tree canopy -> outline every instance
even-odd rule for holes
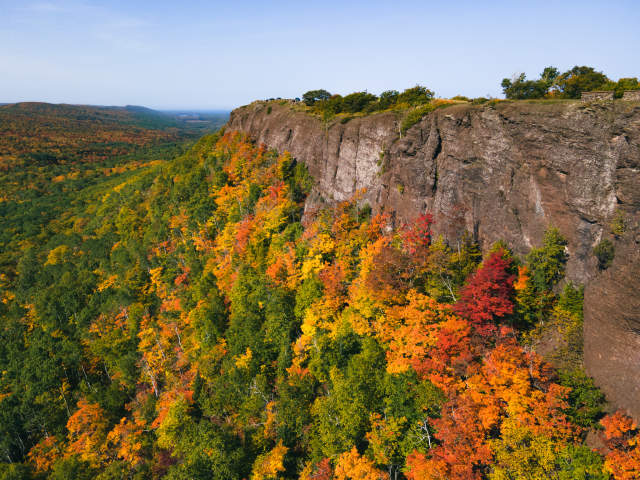
[[[13,248],[2,253],[5,268],[0,278],[0,407],[0,478],[257,479],[505,479],[636,478],[640,467],[637,425],[622,414],[603,416],[602,396],[582,371],[559,371],[532,350],[530,339],[537,327],[561,316],[581,328],[583,291],[572,286],[558,292],[567,257],[561,232],[550,227],[541,245],[521,260],[500,243],[483,254],[469,233],[454,245],[433,234],[433,217],[427,212],[394,229],[390,217],[365,207],[361,195],[305,214],[305,200],[313,185],[305,167],[288,153],[272,151],[237,132],[228,131],[202,137],[192,148],[163,161],[131,165],[78,191],[49,223],[39,219],[7,224],[6,235],[16,237]],[[586,433],[601,424],[604,449],[595,453],[584,444]],[[407,93],[406,101],[424,101],[429,93],[420,87]]]

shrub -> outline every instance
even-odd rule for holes
[[[603,88],[605,90],[614,90],[614,98],[621,98],[626,90],[636,90],[640,89],[640,83],[637,77],[632,77],[630,78],[621,78],[616,82],[612,81],[606,84]]]
[[[620,237],[626,232],[627,226],[627,221],[624,214],[621,210],[617,210],[615,215],[612,221],[610,227],[612,235],[613,233],[616,237]]]
[[[610,240],[604,239],[594,248],[593,253],[597,257],[598,261],[598,267],[600,270],[604,270],[611,266],[614,258],[615,252],[614,246]]]
[[[436,100],[432,100],[431,105],[436,109],[444,108],[456,105],[454,101],[446,99],[434,99]]]
[[[420,106],[409,112],[403,121],[401,127],[401,133],[405,134],[407,130],[416,124],[426,115],[435,109],[434,105],[429,104],[425,104],[427,105]]]

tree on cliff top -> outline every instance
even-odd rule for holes
[[[572,69],[565,72],[558,77],[556,81],[557,88],[564,98],[580,98],[582,92],[597,90],[604,87],[609,80],[604,73],[595,71],[594,67],[582,66],[574,66]]]
[[[620,79],[620,85],[608,79],[604,73],[596,71],[593,67],[585,66],[575,66],[561,75],[556,67],[546,67],[537,80],[527,80],[525,73],[516,74],[512,79],[504,78],[501,83],[506,99],[536,99],[551,96],[572,99],[580,98],[582,92],[601,89],[608,90],[616,90],[618,96],[622,96],[622,89],[627,86],[631,87],[635,84],[632,79]]]
[[[318,101],[323,101],[327,100],[331,97],[331,93],[326,90],[322,89],[318,89],[316,90],[307,91],[307,92],[303,94],[302,98],[305,104],[309,106],[314,105]]]
[[[504,78],[501,84],[506,98],[511,99],[526,99],[543,98],[549,91],[559,74],[558,68],[552,67],[546,67],[538,80],[527,80],[525,73],[521,73],[512,79]]]

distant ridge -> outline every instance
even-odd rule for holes
[[[93,105],[37,102],[0,103],[0,112],[9,113],[18,113],[22,115],[41,114],[73,118],[78,121],[85,121],[116,122],[120,124],[127,124],[139,127],[157,130],[176,129],[185,129],[191,131],[195,134],[202,134],[216,130],[226,123],[229,115],[229,111],[205,111],[183,110],[161,111],[138,105],[112,106]]]

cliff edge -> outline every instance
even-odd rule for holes
[[[284,104],[258,102],[232,111],[227,128],[242,131],[273,148],[288,152],[306,164],[316,184],[305,208],[312,209],[322,203],[344,200],[365,188],[364,198],[375,211],[386,210],[398,224],[429,210],[435,217],[434,231],[453,241],[468,229],[485,249],[500,238],[513,247],[516,254],[523,255],[542,242],[543,233],[550,224],[558,228],[568,241],[567,279],[585,285],[584,360],[586,368],[606,394],[610,402],[640,419],[640,217],[640,103],[618,101],[606,103],[500,103],[490,106],[458,105],[432,112],[401,136],[401,118],[391,111],[330,124]],[[610,268],[600,272],[592,248],[607,237],[615,244],[615,257]],[[625,232],[617,237],[610,234],[613,218],[624,219]]]

